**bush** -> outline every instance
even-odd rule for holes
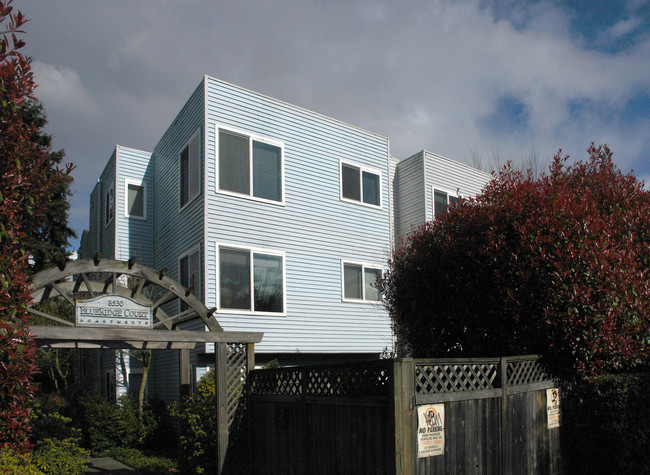
[[[30,453],[19,453],[9,448],[0,449],[0,473],[8,475],[42,475],[42,473],[32,461],[32,457]]]
[[[394,252],[388,272],[382,282],[383,291],[398,340],[413,357],[459,357],[540,354],[554,376],[569,379],[630,370],[648,356],[647,330],[650,323],[650,191],[632,175],[623,175],[613,164],[610,149],[591,145],[587,161],[567,164],[568,157],[556,156],[548,174],[538,179],[504,168],[475,199],[462,199],[446,213],[414,232],[403,246]]]
[[[139,450],[134,448],[119,447],[115,447],[99,454],[104,457],[111,457],[138,471],[140,473],[161,473],[178,472],[179,468],[176,460],[160,457],[149,456],[144,454]]]
[[[592,382],[572,383],[563,388],[562,405],[562,444],[567,473],[623,473],[650,474],[650,373],[638,373],[636,374],[608,375],[597,378]]]
[[[70,438],[77,439],[82,439],[82,431],[72,426],[72,419],[60,413],[65,409],[65,402],[61,397],[56,394],[46,394],[40,396],[34,400],[32,411],[32,440],[37,441],[47,439],[57,439],[61,440]]]
[[[54,474],[68,474],[72,475],[81,474],[90,454],[89,451],[78,446],[78,439],[69,438],[63,440],[47,439],[37,442],[35,450],[32,456],[33,462],[42,472]]]
[[[180,405],[174,403],[170,408],[171,414],[179,418],[181,425],[181,431],[180,442],[184,461],[194,473],[213,473],[217,470],[215,465],[216,443],[216,417],[215,394],[215,373],[212,369],[200,380],[196,392],[190,396],[185,398]]]
[[[137,402],[127,395],[120,398],[120,405],[112,404],[92,394],[81,399],[80,403],[82,410],[82,422],[86,439],[86,445],[95,453],[102,452],[115,447],[146,447],[156,431],[157,425],[157,419],[149,408],[144,409],[142,415],[138,414]]]

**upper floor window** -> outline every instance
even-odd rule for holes
[[[188,252],[180,257],[179,262],[179,283],[185,287],[192,290],[192,293],[200,299],[201,286],[200,273],[201,265],[200,254],[200,250],[197,245]],[[180,309],[181,313],[189,308],[185,303],[181,301]]]
[[[449,206],[453,206],[458,203],[458,198],[442,190],[434,189],[433,192],[434,212],[434,216],[439,216],[443,214],[448,210]]]
[[[276,202],[283,202],[283,145],[278,142],[234,131],[217,128],[218,146],[218,190]]]
[[[146,185],[128,180],[125,183],[126,192],[125,209],[125,216],[143,219],[146,219]]]
[[[218,280],[219,298],[219,306],[220,310],[272,313],[284,313],[285,309],[284,262],[284,254],[275,251],[259,250],[226,246],[217,246],[219,276]]]
[[[107,225],[114,219],[115,205],[114,186],[112,182],[105,195],[105,225]]]
[[[344,262],[342,265],[343,269],[343,300],[360,300],[378,302],[382,297],[378,286],[382,276],[382,269],[379,267],[357,263]]]
[[[341,198],[345,200],[359,202],[378,207],[381,206],[381,174],[377,171],[371,170],[363,167],[341,162],[340,167],[340,180]]]
[[[200,155],[201,151],[200,136],[200,131],[197,131],[187,144],[183,148],[180,153],[180,208],[182,208],[200,194],[201,173],[200,164]]]

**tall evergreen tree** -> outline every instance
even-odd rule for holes
[[[32,271],[37,272],[49,266],[63,262],[68,258],[69,254],[66,249],[69,244],[69,239],[77,237],[75,233],[69,226],[68,221],[70,204],[68,199],[71,195],[70,188],[70,181],[59,181],[55,180],[52,187],[47,190],[48,195],[46,200],[45,219],[36,226],[28,231],[28,244],[32,258]],[[65,154],[64,150],[52,151],[52,136],[43,132],[47,120],[42,104],[35,101],[28,101],[22,109],[22,119],[24,123],[32,126],[33,130],[31,141],[39,146],[47,155],[48,159],[41,172],[45,181],[49,181],[56,176]]]

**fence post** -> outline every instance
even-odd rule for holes
[[[402,359],[394,359],[393,364],[393,402],[392,407],[394,418],[394,443],[395,447],[394,462],[394,475],[415,473],[417,461],[416,450],[413,441],[414,428],[413,423],[413,411],[412,402],[415,397],[415,387],[414,362],[410,357]]]
[[[216,473],[219,475],[223,473],[226,454],[228,443],[228,425],[227,402],[227,343],[215,343],[215,387],[216,409],[216,435],[217,439],[216,444],[217,448],[216,459]]]
[[[501,418],[500,443],[501,465],[501,472],[505,474],[510,473],[510,469],[507,457],[507,417],[508,401],[507,388],[508,384],[507,377],[507,359],[501,356],[499,364],[500,380],[502,392],[501,399]]]

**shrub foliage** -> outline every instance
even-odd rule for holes
[[[548,173],[537,179],[505,167],[475,199],[465,199],[444,215],[416,230],[392,257],[382,287],[398,340],[409,353],[416,356],[488,356],[539,353],[556,376],[592,376],[608,371],[619,371],[647,358],[650,309],[650,194],[633,175],[624,175],[614,166],[609,148],[591,144],[588,161],[569,164],[567,156],[556,155]]]

